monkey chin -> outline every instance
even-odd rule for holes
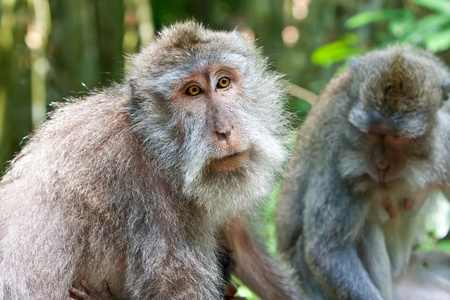
[[[246,151],[235,153],[231,155],[218,159],[212,161],[210,164],[211,169],[218,172],[226,172],[226,173],[235,171],[236,170],[240,167],[248,160],[249,156],[249,150],[246,150]]]

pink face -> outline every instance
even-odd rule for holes
[[[177,92],[172,98],[174,105],[189,115],[208,118],[209,128],[213,145],[215,149],[215,155],[210,162],[210,166],[213,170],[221,172],[230,172],[235,170],[245,163],[249,157],[249,150],[243,138],[239,122],[235,112],[239,94],[242,89],[242,79],[240,73],[233,68],[225,67],[219,63],[211,66],[203,72],[197,72],[197,74],[187,78],[182,86],[176,88]]]

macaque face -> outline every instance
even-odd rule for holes
[[[432,61],[427,55],[415,56],[407,52],[403,54],[382,55],[378,52],[374,52],[373,56],[365,56],[358,61],[354,61],[351,69],[352,82],[348,93],[349,105],[348,121],[351,128],[347,134],[356,136],[348,138],[358,155],[358,163],[365,169],[364,173],[356,171],[356,162],[351,173],[357,176],[368,175],[373,182],[386,184],[401,179],[416,181],[419,177],[411,175],[413,168],[415,173],[420,173],[421,165],[429,159],[433,128],[436,123],[435,115],[442,102],[442,81],[435,79],[440,77],[441,68],[430,67]]]
[[[194,199],[209,211],[210,217],[219,223],[241,211],[250,211],[253,206],[260,204],[270,191],[271,184],[283,164],[287,153],[284,146],[285,122],[282,100],[283,92],[278,81],[278,77],[267,70],[264,61],[260,61],[257,55],[245,55],[233,52],[210,54],[192,54],[183,52],[178,57],[187,56],[186,60],[166,70],[152,73],[145,71],[132,78],[132,92],[136,105],[133,117],[136,123],[136,131],[141,136],[157,166],[167,174],[188,199]]]
[[[128,77],[132,102],[131,112],[135,131],[140,137],[155,167],[165,173],[172,185],[186,197],[207,210],[211,220],[220,223],[245,211],[253,211],[253,207],[260,204],[270,192],[273,180],[279,173],[287,155],[284,145],[287,129],[283,106],[284,93],[277,75],[269,70],[267,62],[254,47],[237,32],[225,35],[221,32],[199,31],[186,28],[184,32],[161,34],[158,39],[158,47],[150,45],[132,59],[132,66]]]
[[[365,149],[368,168],[367,173],[375,182],[382,183],[388,183],[401,178],[401,173],[408,162],[406,157],[412,157],[415,148],[420,141],[421,136],[412,137],[404,132],[412,132],[415,128],[407,128],[411,124],[415,124],[415,118],[419,118],[419,115],[409,120],[406,118],[399,121],[394,118],[382,116],[380,112],[374,111],[358,111],[354,108],[351,112],[349,119],[350,124],[357,130],[359,137],[359,142],[365,144]],[[365,115],[361,118],[351,118],[356,115]],[[360,124],[357,120],[366,120]]]
[[[177,91],[172,99],[175,107],[191,117],[205,122],[205,128],[203,128],[205,135],[210,137],[210,157],[204,157],[207,161],[206,166],[210,170],[214,172],[231,172],[236,170],[249,160],[250,148],[249,141],[243,136],[242,124],[238,118],[239,101],[246,101],[238,96],[242,91],[242,79],[239,70],[218,64],[213,64],[206,69],[186,78],[183,83],[177,89]]]

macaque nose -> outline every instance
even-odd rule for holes
[[[373,171],[376,175],[377,179],[383,181],[387,180],[390,175],[388,174],[392,173],[392,167],[395,162],[388,148],[382,143],[381,144],[375,145],[372,151],[371,161]]]
[[[239,147],[241,143],[241,134],[240,127],[238,121],[236,123],[237,117],[232,110],[228,106],[218,100],[213,102],[212,109],[211,120],[211,133],[215,140],[216,146],[221,149],[227,152],[232,152],[236,151]]]
[[[233,127],[232,125],[224,126],[217,126],[216,124],[216,134],[219,141],[226,141],[232,135]]]
[[[239,147],[240,141],[240,133],[238,128],[233,124],[232,120],[222,119],[216,122],[213,130],[216,137],[216,142],[218,147],[228,152],[231,149],[235,149]]]
[[[389,161],[386,160],[382,158],[378,158],[376,161],[376,165],[378,169],[382,171],[386,171],[389,167],[390,165]]]
[[[217,143],[218,147],[222,148],[222,149],[227,151],[231,148],[236,148],[239,146],[240,140],[240,136],[238,130],[235,129],[233,125],[229,124],[231,125],[220,127],[216,127],[216,131]]]

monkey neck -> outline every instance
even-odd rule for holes
[[[160,221],[169,224],[174,224],[174,226],[170,226],[166,229],[173,232],[168,232],[169,236],[173,236],[177,239],[181,239],[197,248],[204,244],[204,245],[211,244],[210,240],[215,239],[223,225],[212,218],[210,213],[208,213],[207,209],[198,204],[196,200],[190,200],[182,196],[172,199],[163,204],[165,207],[165,213],[161,216],[164,220]]]

